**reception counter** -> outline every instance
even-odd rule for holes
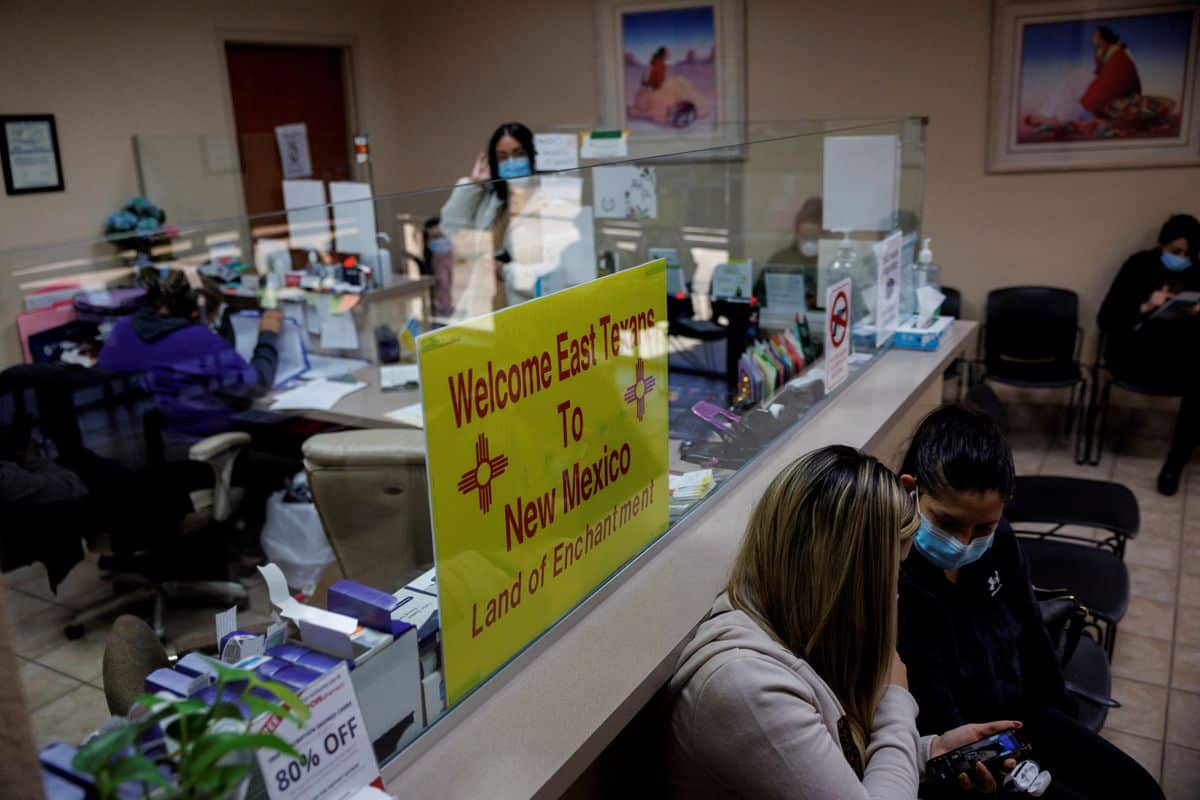
[[[935,352],[889,350],[833,399],[719,488],[711,497],[464,701],[382,769],[388,791],[400,797],[497,798],[556,797],[567,791],[669,678],[680,646],[723,588],[751,508],[772,477],[799,455],[829,444],[846,444],[868,451],[893,467],[918,420],[942,400],[942,372],[962,353],[975,334],[977,323],[958,321]],[[586,780],[574,788],[587,796]]]

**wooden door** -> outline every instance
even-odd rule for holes
[[[275,136],[276,126],[298,123],[306,124],[312,168],[311,178],[327,182],[350,180],[352,144],[348,128],[343,49],[338,47],[227,43],[225,47],[241,167],[246,214],[280,211],[284,208],[282,188],[283,171]]]

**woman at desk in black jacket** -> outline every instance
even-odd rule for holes
[[[1136,253],[1127,259],[1106,295],[1099,313],[1099,325],[1107,337],[1105,357],[1108,365],[1116,375],[1134,382],[1161,387],[1180,393],[1183,398],[1168,455],[1158,478],[1158,490],[1165,495],[1174,495],[1178,489],[1182,469],[1200,439],[1200,380],[1189,364],[1200,341],[1200,318],[1152,319],[1155,312],[1181,291],[1200,291],[1200,268],[1197,263],[1200,246],[1200,224],[1195,217],[1180,214],[1170,217],[1160,231],[1157,247]]]
[[[1054,777],[1046,798],[1163,798],[1157,783],[1138,763],[1074,719],[1074,702],[1068,697],[1058,660],[1044,626],[1019,544],[1002,514],[1015,482],[1012,456],[1001,432],[986,415],[963,407],[947,406],[934,411],[918,426],[905,459],[900,480],[905,488],[916,493],[920,521],[912,551],[901,566],[898,653],[908,668],[909,688],[919,705],[918,728],[922,735],[950,729],[973,719],[1012,719],[1024,722],[1022,733],[1032,744],[1032,758]]]

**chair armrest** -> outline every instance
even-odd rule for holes
[[[195,461],[210,462],[231,450],[242,448],[250,444],[252,437],[246,432],[226,432],[208,437],[192,445],[189,450],[189,458]]]
[[[1088,702],[1098,706],[1109,708],[1120,708],[1121,704],[1111,697],[1095,694],[1084,689],[1071,681],[1066,681],[1065,685],[1068,692]]]

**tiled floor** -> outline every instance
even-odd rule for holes
[[[112,585],[103,579],[93,557],[78,565],[68,576],[55,596],[47,587],[45,571],[39,564],[4,574],[9,615],[14,627],[21,682],[32,719],[35,741],[39,747],[52,740],[78,742],[108,717],[102,682],[102,659],[107,635],[103,625],[95,624],[81,640],[69,641],[62,631],[74,612],[113,595]],[[194,647],[214,637],[213,609],[184,608],[167,611],[168,647]],[[251,608],[239,615],[239,624],[252,629],[265,626],[269,606],[261,580],[246,580],[251,590]]]
[[[1155,483],[1166,443],[1148,442],[1135,447],[1135,453],[1106,453],[1099,467],[1077,466],[1063,445],[1046,446],[1045,436],[1024,435],[1013,439],[1019,474],[1067,475],[1120,481],[1130,487],[1138,497],[1142,518],[1141,533],[1128,544],[1126,560],[1130,567],[1133,599],[1117,635],[1113,664],[1113,696],[1124,705],[1109,713],[1102,735],[1143,764],[1161,782],[1168,800],[1195,800],[1200,797],[1200,659],[1200,466],[1192,465],[1180,493],[1171,499],[1157,494]]]
[[[1164,443],[1144,443],[1133,453],[1106,453],[1100,467],[1076,466],[1064,444],[1049,445],[1044,436],[1012,436],[1018,472],[1069,475],[1119,480],[1136,491],[1142,510],[1142,535],[1129,543],[1127,556],[1132,578],[1133,601],[1118,634],[1113,665],[1113,694],[1124,706],[1110,713],[1103,735],[1143,764],[1162,784],[1169,800],[1194,800],[1200,796],[1200,661],[1200,466],[1191,467],[1184,487],[1176,498],[1163,498],[1153,489]],[[76,741],[107,717],[101,682],[101,663],[105,634],[98,629],[77,642],[66,641],[61,630],[73,611],[112,594],[110,585],[102,580],[94,561],[86,561],[70,574],[56,596],[47,591],[44,570],[34,566],[4,576],[21,664],[21,676],[39,745],[55,738]],[[212,631],[212,611],[197,609],[171,612],[167,620],[174,640]],[[267,604],[261,584],[252,588],[251,610],[244,621],[261,620]]]

